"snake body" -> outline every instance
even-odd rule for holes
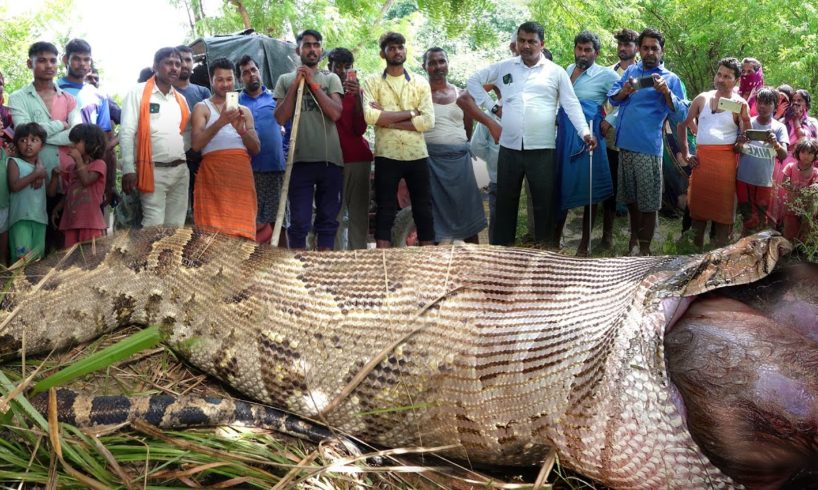
[[[219,378],[252,399],[322,421],[365,440],[390,447],[453,445],[446,455],[473,462],[525,465],[539,463],[555,447],[563,464],[613,488],[733,487],[734,482],[711,464],[692,439],[673,400],[664,361],[662,340],[665,328],[690,297],[718,287],[755,281],[767,274],[790,244],[775,235],[754,235],[730,247],[701,256],[580,259],[534,250],[466,246],[328,253],[291,252],[190,229],[155,228],[117,235],[32,265],[14,276],[4,298],[0,327],[0,360],[21,355],[24,340],[27,355],[68,347],[125,324],[161,324],[168,345],[191,364]]]

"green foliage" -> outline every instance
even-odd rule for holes
[[[7,95],[31,82],[31,73],[26,64],[26,56],[30,45],[34,42],[44,40],[52,42],[60,49],[70,38],[80,34],[72,31],[74,25],[82,25],[73,14],[73,0],[48,0],[37,10],[32,14],[11,16],[8,12],[8,6],[4,3],[0,5],[0,59],[2,63],[0,69],[5,77]]]

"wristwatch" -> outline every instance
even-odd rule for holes
[[[495,104],[490,110],[491,113],[495,115],[498,113],[501,107],[499,104]]]
[[[419,113],[415,110],[413,109],[409,111],[412,118],[416,117],[418,114]]]

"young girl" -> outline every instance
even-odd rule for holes
[[[46,199],[46,189],[45,185],[48,175],[38,156],[47,138],[47,132],[38,123],[28,123],[16,127],[13,141],[16,148],[16,157],[8,158],[7,171],[7,179],[10,192],[9,225],[9,240],[12,263],[29,253],[32,260],[43,256],[45,248],[45,235],[47,222]],[[56,186],[50,184],[49,191],[56,192]]]
[[[98,126],[91,124],[81,124],[73,127],[69,134],[69,140],[74,144],[69,153],[74,162],[64,170],[63,181],[65,197],[61,204],[55,209],[53,219],[62,211],[59,229],[64,233],[66,249],[77,243],[103,236],[107,227],[101,210],[106,178],[106,164],[103,159],[106,148],[105,134]]]
[[[814,206],[804,203],[807,207],[808,216],[804,217],[803,212],[799,213],[789,207],[802,193],[802,189],[812,186],[818,188],[818,168],[815,167],[815,163],[818,158],[818,143],[816,139],[807,137],[798,141],[794,147],[793,154],[795,161],[788,164],[783,170],[785,187],[787,191],[787,205],[784,212],[784,226],[783,233],[784,237],[790,240],[797,238],[803,238],[805,234],[809,232],[811,217],[814,212]]]

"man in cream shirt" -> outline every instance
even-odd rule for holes
[[[172,84],[178,79],[181,67],[180,55],[174,47],[158,49],[154,57],[155,84],[150,96],[149,116],[151,148],[154,182],[154,191],[140,193],[143,216],[142,227],[161,225],[183,226],[187,215],[189,176],[180,125],[185,114],[189,112],[186,101],[178,96]],[[137,135],[142,101],[145,85],[151,81],[137,85],[126,95],[122,109],[122,125],[120,134],[122,170],[122,190],[129,195],[136,187],[137,178],[135,160],[138,142]]]
[[[551,248],[558,247],[555,237],[557,208],[556,197],[555,124],[558,105],[564,108],[570,120],[590,149],[597,145],[590,132],[581,107],[566,71],[542,55],[544,30],[537,22],[525,22],[517,29],[517,47],[519,56],[493,64],[478,71],[469,78],[467,88],[475,101],[460,97],[465,111],[488,128],[492,136],[501,145],[498,160],[496,223],[491,243],[499,245],[513,245],[515,240],[517,211],[523,178],[527,177],[531,187],[535,224],[535,240]],[[494,85],[501,91],[503,106],[496,105],[482,86]],[[489,109],[501,119],[501,124],[481,111],[481,107]]]

